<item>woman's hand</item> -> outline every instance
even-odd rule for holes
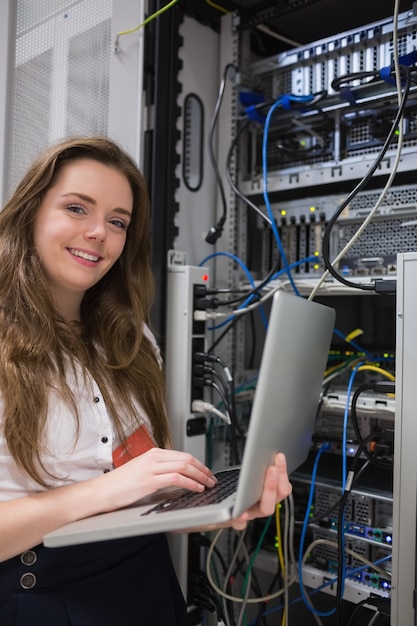
[[[277,503],[278,503],[290,495],[292,491],[292,486],[289,480],[287,471],[286,460],[284,454],[278,453],[275,458],[275,463],[268,468],[266,473],[263,490],[260,500],[246,512],[231,522],[231,526],[236,530],[243,530],[249,520],[261,517],[267,517],[273,514]]]
[[[101,477],[101,481],[107,485],[102,495],[109,501],[104,505],[105,510],[111,510],[127,506],[162,489],[173,488],[185,489],[196,492],[201,492],[216,485],[217,480],[206,466],[191,454],[175,450],[154,448],[147,451]]]
[[[267,468],[262,494],[260,500],[247,511],[238,517],[227,522],[220,523],[197,528],[190,528],[185,532],[202,532],[231,527],[239,531],[245,529],[248,521],[261,517],[268,517],[274,513],[276,504],[288,497],[292,492],[292,486],[289,480],[286,463],[285,455],[279,452],[275,457],[275,463]]]

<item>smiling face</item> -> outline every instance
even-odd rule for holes
[[[79,319],[80,305],[85,292],[99,281],[109,270],[121,255],[126,241],[127,229],[132,218],[133,197],[130,185],[125,176],[118,170],[91,159],[80,159],[64,164],[46,193],[36,217],[34,227],[34,244],[37,249],[55,304],[62,315],[69,320]]]

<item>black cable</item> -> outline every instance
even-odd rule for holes
[[[212,541],[205,535],[201,533],[193,533],[191,536],[192,542],[196,544],[200,547],[208,549],[211,545]],[[217,557],[221,565],[224,577],[226,576],[228,569],[227,565],[221,552],[216,545],[212,548],[213,552]],[[226,605],[228,608],[228,613],[233,614],[233,601],[226,599]],[[230,583],[230,581],[226,581],[226,591],[230,596],[232,593],[232,589]],[[209,582],[205,572],[206,579],[209,584],[210,589],[212,590],[217,602],[218,600],[218,595],[212,587]],[[219,607],[222,615],[222,620],[226,623],[224,615],[223,608],[220,601]],[[204,559],[204,563],[207,561]]]
[[[227,64],[225,68],[222,80],[220,86],[218,96],[210,126],[209,134],[208,149],[210,159],[216,178],[220,193],[223,211],[219,220],[210,229],[205,239],[206,243],[214,244],[221,235],[227,216],[227,203],[223,184],[222,180],[214,152],[213,143],[214,132],[225,89],[226,79],[228,73],[231,68],[237,71],[236,67],[232,64]]]
[[[249,297],[257,295],[259,300],[260,296],[260,291],[270,282],[272,278],[279,270],[281,262],[281,258],[278,258],[275,264],[270,270],[265,278],[256,286],[246,292],[242,296],[223,302],[219,301],[217,306],[223,305],[224,306],[228,306],[240,303],[248,299]]]
[[[351,418],[357,440],[361,446],[364,440],[360,431],[357,415],[356,407],[359,396],[364,392],[368,390],[377,391],[379,381],[376,382],[364,383],[358,388],[357,388],[352,397],[351,406]],[[384,462],[377,459],[375,455],[371,454],[366,445],[363,449],[363,451],[369,461],[378,468],[385,469],[392,467],[392,462],[388,461]]]
[[[267,225],[271,227],[271,221],[268,215],[267,215],[245,195],[241,191],[233,180],[231,173],[231,162],[234,151],[242,134],[253,121],[250,117],[246,117],[242,123],[241,123],[237,132],[231,143],[226,160],[226,177],[230,187],[237,197],[239,197],[247,206],[253,210],[265,221]],[[327,91],[324,90],[314,94],[313,101],[300,103],[292,102],[294,108],[298,106],[311,109],[315,107],[315,105],[327,95]],[[261,103],[252,107],[257,110],[261,113],[263,109],[272,107],[273,102]],[[325,115],[320,109],[317,109],[320,114]]]
[[[357,603],[351,615],[350,616],[347,626],[353,626],[354,624],[353,618],[356,617],[357,614],[363,606],[369,603],[369,598],[367,598]]]
[[[231,424],[230,432],[231,446],[233,455],[234,463],[237,465],[239,465],[241,461],[240,456],[237,440],[237,435],[236,431],[235,424]],[[205,380],[204,384],[211,387],[216,390],[222,400],[224,404],[227,408],[229,415],[232,421],[232,411],[227,398],[220,387],[213,380],[209,379],[203,379]]]
[[[261,624],[265,624],[265,620],[264,611],[267,607],[267,602],[263,602],[263,603],[259,605],[257,620],[254,626],[261,626]],[[281,577],[281,572],[279,569],[274,575],[269,586],[265,595],[267,596],[272,595],[276,584]],[[279,619],[278,617],[277,622],[278,624]]]
[[[251,330],[250,335],[252,339],[251,342],[251,348],[249,352],[247,361],[249,370],[254,369],[256,350],[256,339],[255,341],[256,333],[255,320],[254,316],[254,312],[252,309],[249,313],[249,321]],[[246,337],[245,339],[245,347],[246,345]]]
[[[244,315],[237,315],[239,316],[235,316],[225,328],[222,332],[213,343],[209,349],[206,351],[210,353],[215,349],[225,336],[233,327],[239,320],[243,319]]]
[[[250,582],[252,590],[256,597],[264,597],[265,595],[269,595],[270,592],[264,593],[260,584],[255,570],[252,568],[251,575],[251,580]],[[246,577],[247,571],[246,567],[247,565],[244,559],[236,558],[236,565],[231,575],[235,578],[239,572],[244,579]],[[233,551],[236,552],[236,545],[237,537],[234,543]],[[249,550],[247,555],[250,555],[254,550]],[[259,612],[258,613],[258,620],[259,618]],[[260,608],[263,605],[259,605]]]
[[[218,373],[215,369],[207,366],[207,372],[215,378],[221,385],[223,391],[228,400],[228,412],[231,424],[231,428],[235,434],[236,446],[239,437],[244,438],[245,434],[241,428],[237,418],[237,414],[235,392],[233,380],[229,380],[225,381]],[[240,462],[240,453],[238,452],[234,456],[234,462],[239,465]]]
[[[316,524],[322,520],[328,518],[334,510],[336,510],[341,504],[343,497],[343,493],[338,500],[330,507],[323,513],[318,516],[312,518],[308,520],[308,525]],[[360,476],[369,464],[364,463],[359,470],[355,473],[354,478],[352,482],[352,486],[356,483]],[[296,521],[295,524],[299,525],[303,525],[305,521]]]
[[[355,480],[356,466],[359,462],[360,456],[365,446],[373,439],[377,436],[377,433],[370,433],[363,441],[356,451],[348,475],[341,500],[338,515],[338,524],[337,528],[338,544],[338,553],[336,599],[336,622],[337,626],[342,626],[341,617],[342,595],[343,569],[345,555],[343,549],[344,517],[345,506]],[[370,461],[366,461],[364,465],[360,468],[358,473],[362,473],[369,465]]]
[[[215,368],[209,365],[205,364],[203,367],[204,376],[208,376],[208,378],[215,379],[222,390],[223,397],[228,399],[227,404],[227,409],[229,413],[232,412],[232,405],[230,401],[229,385],[227,381],[217,372]]]
[[[236,402],[236,394],[235,387],[234,378],[231,373],[229,368],[223,359],[217,355],[209,354],[208,358],[213,360],[218,363],[222,367],[225,374],[226,379],[227,389],[230,406],[230,415],[232,426],[236,432],[236,436],[243,438],[246,436],[240,425],[238,421]]]
[[[207,352],[195,352],[194,357],[198,364],[200,362],[206,364],[207,362],[216,363],[223,368],[225,379],[222,379],[222,386],[224,394],[224,398],[227,398],[227,407],[233,428],[235,428],[236,436],[245,437],[245,434],[238,423],[235,396],[234,379],[226,362],[220,356]],[[210,374],[212,370],[218,377],[218,373],[214,369],[210,369]]]
[[[376,79],[380,78],[380,73],[379,69],[374,71],[369,71],[352,73],[348,73],[340,77],[337,77],[332,80],[331,86],[334,91],[341,91],[345,87],[352,81],[362,80],[366,78]],[[371,79],[369,82],[361,85],[361,87],[365,86],[370,83],[375,81]]]
[[[237,197],[241,199],[247,206],[253,210],[271,227],[271,219],[256,205],[246,196],[241,192],[233,180],[231,174],[231,161],[234,150],[236,147],[239,139],[243,133],[243,132],[249,125],[252,121],[250,118],[246,118],[239,128],[230,146],[226,161],[226,177],[230,187]]]
[[[322,247],[322,254],[324,263],[327,270],[333,277],[341,283],[351,288],[369,291],[375,291],[375,285],[359,284],[350,281],[337,272],[330,260],[330,235],[335,224],[338,218],[346,207],[351,203],[353,199],[367,184],[379,166],[394,136],[404,112],[405,107],[409,93],[411,82],[411,74],[409,68],[401,66],[400,71],[405,75],[406,79],[401,102],[396,116],[386,139],[377,158],[366,174],[362,179],[344,200],[330,219],[326,227],[323,238]]]

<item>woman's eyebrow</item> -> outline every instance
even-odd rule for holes
[[[62,195],[64,196],[62,197],[75,196],[85,201],[95,205],[96,203],[96,201],[94,199],[87,195],[79,192],[68,192]]]
[[[62,197],[75,196],[84,201],[92,204],[95,205],[97,204],[96,200],[85,194],[78,192],[68,192],[62,195],[64,196]],[[115,207],[113,210],[116,212],[127,215],[128,217],[132,217],[132,212],[128,210],[121,207]]]

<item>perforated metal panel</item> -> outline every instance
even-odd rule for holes
[[[88,133],[105,134],[107,130],[107,121],[109,94],[109,79],[108,72],[109,60],[108,55],[110,36],[110,21],[107,20],[72,38],[69,44],[69,62],[67,112],[67,135]]]
[[[11,165],[7,188],[11,191],[35,156],[49,143],[69,135],[106,134],[108,125],[109,93],[109,71],[111,51],[110,30],[112,11],[112,0],[80,0],[75,2],[50,0],[34,3],[27,0],[16,0],[16,32],[11,129],[10,147]]]
[[[346,258],[363,258],[379,256],[385,257],[390,255],[395,256],[398,251],[413,251],[416,246],[416,222],[415,217],[404,216],[400,216],[387,219],[376,218],[367,227],[364,237],[360,237],[351,248]],[[346,220],[339,229],[338,236],[338,244],[340,250],[347,244],[355,234],[361,225],[363,220],[356,220],[348,223]]]
[[[16,67],[15,73],[12,141],[11,162],[11,179],[8,187],[14,187],[24,170],[30,162],[33,155],[39,152],[45,144],[45,140],[48,136],[50,113],[52,53],[50,49]]]

